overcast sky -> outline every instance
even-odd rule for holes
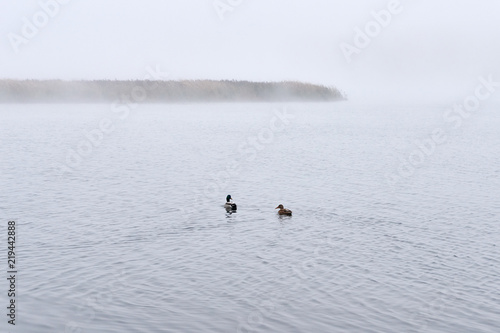
[[[372,11],[388,10],[390,0],[220,0],[220,4],[232,2],[235,6],[219,15],[212,0],[64,0],[53,17],[43,14],[41,4],[56,0],[28,0],[18,1],[0,0],[0,78],[122,79],[143,78],[149,65],[169,72],[169,79],[227,79],[279,81],[284,80],[298,80],[335,86],[346,91],[351,99],[368,100],[375,97],[401,99],[438,99],[444,102],[469,95],[478,82],[477,77],[492,74],[500,81],[500,0],[401,0],[401,12],[392,15],[390,23],[379,32],[373,29],[370,44],[351,56],[349,63],[340,46],[354,45],[355,28],[365,29],[367,24],[374,29]],[[37,20],[40,27],[35,33],[25,26]],[[26,38],[26,30],[33,35]]]

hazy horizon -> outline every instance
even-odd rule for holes
[[[500,87],[499,0],[175,0],[86,0],[4,0],[0,12],[0,122],[2,202],[6,278],[3,285],[4,332],[157,333],[385,332],[497,333],[500,326],[499,275],[500,243],[500,159]]]
[[[368,46],[361,48],[348,61],[340,46],[348,44],[355,46],[356,28],[364,29],[376,20],[373,13],[388,10],[394,1],[362,0],[348,2],[319,0],[312,3],[301,0],[253,1],[233,1],[231,8],[226,0],[214,1],[187,0],[182,2],[111,0],[104,3],[96,1],[77,2],[68,0],[55,4],[54,0],[31,1],[3,3],[1,13],[0,78],[85,80],[100,79],[142,79],[148,66],[158,66],[172,80],[196,79],[266,81],[298,81],[335,87],[346,92],[352,101],[432,101],[446,103],[460,100],[473,93],[479,77],[491,75],[500,82],[500,46],[492,40],[498,30],[496,14],[500,8],[500,3],[492,0],[473,1],[453,0],[411,2],[401,0],[397,14],[392,14],[387,25],[374,33]],[[35,18],[39,20],[37,31],[29,31],[25,25],[34,24]],[[224,4],[217,13],[214,3]],[[33,34],[27,37],[23,35],[23,29]]]

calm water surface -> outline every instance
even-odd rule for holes
[[[110,105],[1,105],[0,110],[1,195],[0,206],[4,235],[9,218],[17,220],[18,290],[17,324],[14,330],[2,319],[2,331],[23,332],[477,332],[498,332],[500,325],[500,218],[500,131],[500,117],[491,106],[465,120],[458,129],[443,119],[444,107],[371,107],[337,103],[311,104],[140,105],[129,114],[112,112]],[[236,214],[228,214],[222,206],[228,193],[240,207]],[[274,208],[281,203],[294,212],[291,218],[279,218]],[[101,136],[95,131],[102,122],[113,130]],[[428,144],[436,129],[439,134],[439,144]],[[7,282],[3,282],[2,303],[5,310]]]

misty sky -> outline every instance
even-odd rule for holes
[[[23,38],[24,17],[31,23],[42,10],[40,3],[47,3],[52,0],[28,0],[18,1],[0,0],[0,78],[125,79],[144,78],[148,66],[158,66],[169,73],[169,79],[233,79],[263,81],[299,80],[335,86],[347,92],[350,98],[363,101],[376,97],[384,99],[431,99],[445,102],[467,96],[477,84],[479,76],[493,74],[500,82],[500,0],[400,0],[402,12],[392,16],[391,22],[372,38],[369,45],[347,61],[340,47],[342,42],[354,45],[355,27],[363,29],[367,23],[374,20],[370,12],[386,9],[391,0],[243,0],[220,18],[214,6],[214,0],[65,0],[55,15],[43,23],[43,15],[38,17],[44,25],[31,37],[18,44],[16,54],[12,42],[12,33]],[[219,0],[224,3],[237,0]]]

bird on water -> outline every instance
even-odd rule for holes
[[[224,207],[228,210],[236,211],[237,210],[237,206],[233,201],[232,203],[232,199],[231,195],[227,195],[226,199],[226,203],[225,203]]]
[[[292,211],[288,209],[284,208],[285,207],[281,204],[279,205],[277,205],[279,206],[274,209],[279,209],[278,214],[281,215],[285,215],[290,216],[292,215]]]

